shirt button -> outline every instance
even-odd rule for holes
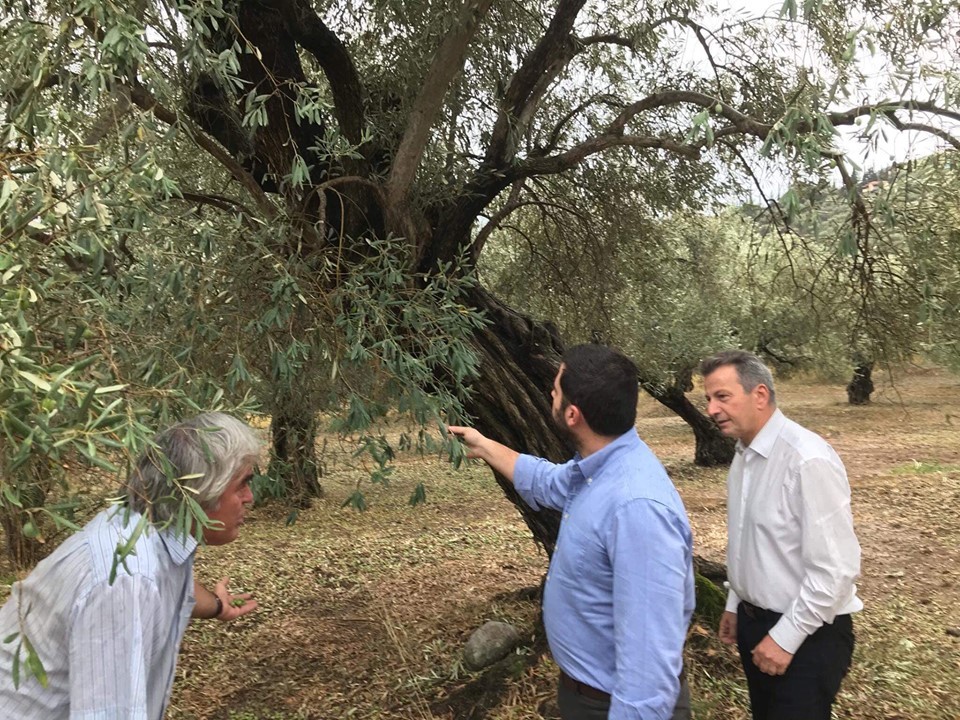
[[[565,519],[569,518],[569,513],[564,513],[563,518]]]
[[[586,482],[588,483],[586,484],[591,484],[592,482],[592,478],[587,478]]]

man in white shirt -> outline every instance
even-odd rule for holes
[[[720,640],[738,645],[749,689],[754,720],[829,720],[838,688],[849,667],[854,645],[851,614],[863,608],[854,583],[860,572],[860,549],[853,527],[848,480],[841,459],[824,439],[785,417],[777,407],[771,372],[754,354],[737,350],[721,352],[700,364],[709,413],[724,435],[737,439],[737,450],[728,475],[728,599],[719,629]]]
[[[159,435],[139,460],[126,484],[126,504],[108,507],[41,561],[25,580],[16,583],[0,614],[0,717],[27,720],[86,718],[93,720],[161,720],[169,698],[180,643],[190,617],[231,620],[253,610],[257,604],[248,594],[231,595],[224,578],[211,593],[193,580],[193,562],[199,535],[207,545],[231,543],[238,536],[246,505],[253,500],[249,486],[260,443],[248,425],[221,413],[208,413],[180,423]],[[183,535],[176,521],[184,487],[203,509],[211,523]],[[133,545],[121,561],[117,553],[121,545]]]

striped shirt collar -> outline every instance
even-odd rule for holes
[[[166,528],[160,531],[160,536],[173,562],[177,565],[182,565],[189,560],[194,553],[198,546],[198,539],[192,534],[188,534],[185,539],[171,528]]]

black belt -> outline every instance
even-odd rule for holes
[[[560,675],[560,683],[564,686],[580,695],[596,700],[610,702],[610,694],[579,681],[571,677],[561,670]]]
[[[775,620],[780,618],[783,614],[778,612],[761,608],[744,600],[740,600],[741,607],[746,615],[752,619],[757,620],[773,619]]]
[[[748,617],[754,620],[778,620],[783,614],[779,612],[765,609],[743,600],[740,600],[740,606]],[[840,618],[849,617],[849,613],[835,616],[834,622]],[[828,625],[833,623],[825,623]]]

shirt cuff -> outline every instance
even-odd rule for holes
[[[809,636],[797,627],[785,613],[768,633],[770,636],[782,649],[791,654],[795,654],[805,640]]]
[[[734,590],[730,586],[728,581],[724,583],[728,591],[728,595],[725,608],[725,611],[736,613],[740,600]]]

